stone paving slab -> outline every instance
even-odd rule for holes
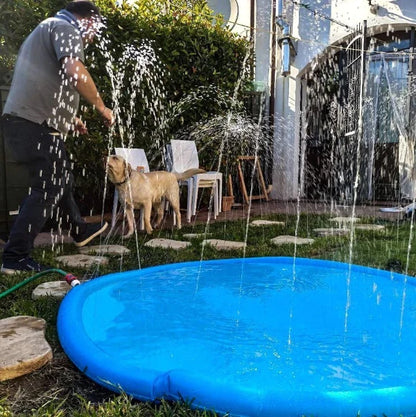
[[[189,242],[179,241],[170,239],[160,238],[155,238],[145,243],[145,246],[149,247],[158,248],[173,249],[180,250],[178,249],[183,249],[191,245],[191,243]]]
[[[314,239],[308,238],[303,238],[294,236],[286,235],[281,235],[271,239],[271,243],[276,244],[274,245],[291,244],[298,244],[296,245],[310,244],[314,243]]]
[[[316,228],[312,230],[320,237],[335,236],[344,236],[350,234],[350,230],[345,228]]]
[[[44,336],[46,323],[43,319],[27,316],[16,316],[0,320],[0,381],[9,380],[32,372],[43,366],[51,360],[53,356],[51,347],[47,342]]]
[[[285,226],[285,222],[279,221],[261,220],[255,220],[250,223],[251,226]]]
[[[32,299],[37,299],[45,296],[49,296],[54,297],[60,299],[64,297],[72,288],[66,281],[52,281],[50,282],[46,282],[38,285],[32,292]],[[82,283],[87,282],[84,280],[79,281]]]
[[[130,253],[130,249],[126,248],[125,246],[119,245],[94,245],[90,246],[85,246],[81,248],[79,248],[79,252],[82,254],[96,254],[121,255],[126,255]]]
[[[193,239],[204,238],[208,236],[212,236],[212,233],[188,233],[183,235],[183,237],[187,239]]]
[[[329,221],[338,223],[342,225],[350,224],[359,222],[361,219],[357,217],[352,217],[352,216],[350,217],[340,217],[330,218]]]
[[[109,262],[108,258],[101,256],[96,256],[80,254],[76,254],[74,255],[67,255],[56,257],[57,261],[69,267],[82,267],[86,268],[91,267],[97,265],[105,265]]]
[[[231,241],[222,240],[218,239],[208,239],[203,241],[203,245],[206,244],[212,246],[216,249],[221,250],[228,250],[243,249],[247,246],[245,242]]]
[[[57,244],[68,243],[72,243],[74,239],[70,236],[69,236],[68,232],[62,234],[46,232],[42,232],[37,235],[35,239],[34,244],[35,247],[52,246]]]
[[[370,224],[356,224],[355,227],[356,229],[370,231],[380,231],[385,230],[385,226],[384,225]]]

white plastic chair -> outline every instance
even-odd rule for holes
[[[207,172],[195,175],[186,181],[188,188],[187,213],[187,221],[191,221],[191,216],[196,214],[199,188],[212,188],[214,200],[214,219],[221,210],[222,200],[222,173],[215,171],[209,171]],[[179,173],[194,168],[199,168],[199,160],[196,145],[194,141],[180,140],[173,140],[167,147],[168,161],[170,158],[170,171]]]
[[[134,171],[136,169],[146,173],[150,171],[147,158],[144,150],[140,148],[114,148],[115,154],[123,157],[131,166]],[[115,190],[113,203],[112,216],[111,227],[114,228],[116,221],[117,217],[118,199],[118,192],[116,188]],[[144,211],[140,210],[140,230],[144,230],[143,212]]]
[[[179,181],[179,183],[182,187],[183,185],[187,186],[187,222],[191,222],[192,210],[192,204],[193,178],[191,177],[187,179]],[[182,172],[180,171],[174,171],[173,169],[172,152],[171,145],[167,144],[165,147],[165,153],[164,155],[166,170],[172,172]],[[169,207],[169,202],[166,202],[166,211]],[[174,222],[176,225],[176,217],[174,212]]]

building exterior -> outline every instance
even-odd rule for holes
[[[415,47],[416,3],[412,0],[278,0],[238,0],[240,9],[250,10],[254,15],[245,18],[252,26],[251,36],[255,43],[256,59],[255,79],[264,85],[269,104],[267,110],[273,121],[274,131],[273,185],[272,197],[283,200],[302,198],[337,201],[347,203],[354,201],[410,199],[415,198],[414,145],[414,74],[416,67],[413,52]]]
[[[274,197],[285,200],[299,197],[347,202],[354,200],[380,200],[406,198],[414,199],[414,136],[412,127],[414,123],[413,82],[413,52],[415,44],[416,4],[410,0],[309,0],[306,7],[299,1],[282,0],[282,20],[290,26],[290,36],[297,54],[291,58],[289,75],[276,74],[275,101],[275,123],[273,183],[280,185],[274,188]],[[282,59],[277,59],[277,65],[282,65]],[[281,35],[285,29],[277,28]]]

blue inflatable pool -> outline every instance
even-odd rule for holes
[[[80,370],[97,382],[114,391],[123,391],[138,399],[153,400],[161,398],[193,400],[193,406],[237,416],[288,417],[293,416],[346,417],[382,415],[393,416],[412,416],[416,414],[416,292],[415,279],[390,272],[329,261],[271,257],[207,261],[172,264],[104,276],[72,289],[62,302],[58,318],[58,334],[64,350]]]

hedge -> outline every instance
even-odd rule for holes
[[[100,119],[89,106],[81,106],[81,115],[86,121],[89,131],[88,137],[69,136],[67,140],[67,146],[73,158],[78,200],[81,204],[83,214],[98,213],[102,210],[105,179],[102,157],[112,151],[112,147],[121,145],[144,148],[150,160],[151,170],[163,167],[163,145],[194,125],[231,111],[243,111],[243,94],[249,83],[248,74],[253,61],[247,40],[237,36],[226,29],[222,17],[214,15],[204,1],[161,1],[141,0],[133,6],[126,2],[117,6],[114,0],[95,0],[105,18],[106,27],[99,41],[87,48],[87,65],[107,105],[113,107],[117,115],[117,123],[111,131],[103,127]],[[19,46],[27,35],[43,18],[52,15],[67,3],[61,0],[2,0],[1,9],[2,20],[0,26],[0,77],[4,75],[13,68],[15,56]],[[206,148],[206,155],[213,157],[218,150]],[[236,95],[235,88],[240,81],[242,86]],[[111,200],[106,198],[106,210]]]

